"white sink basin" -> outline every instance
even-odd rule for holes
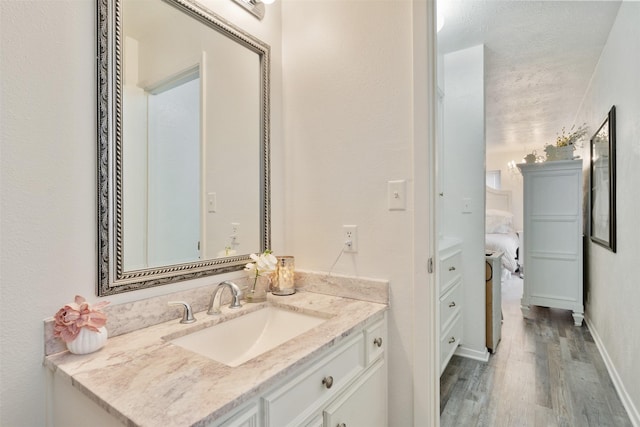
[[[249,360],[305,332],[327,320],[324,318],[278,308],[270,306],[264,308],[192,333],[188,335],[171,340],[171,343],[229,366],[236,367]]]

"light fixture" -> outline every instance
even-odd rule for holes
[[[516,163],[513,159],[507,163],[509,175],[511,178],[516,179],[520,177],[521,175]]]
[[[262,20],[265,14],[265,4],[272,4],[276,0],[232,0],[251,13],[259,19]]]

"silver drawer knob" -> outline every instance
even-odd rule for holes
[[[456,306],[456,305],[455,301],[453,301],[447,306],[450,308],[452,308]]]
[[[377,347],[381,347],[382,345],[382,337],[378,337],[373,340],[374,345],[377,345]]]
[[[456,270],[455,266],[451,266],[450,268],[449,266],[449,271],[455,271]]]
[[[332,386],[334,381],[332,376],[327,376],[322,380],[322,384],[328,389],[330,389]]]
[[[346,427],[346,424],[344,423],[340,423],[336,426],[339,427]]]
[[[448,343],[451,344],[455,342],[456,340],[456,338],[452,336],[449,340]]]

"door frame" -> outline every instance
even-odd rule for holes
[[[436,153],[437,70],[436,7],[435,0],[413,0],[414,116],[413,167],[415,209],[413,223],[414,232],[413,289],[413,412],[414,426],[439,426],[440,418],[439,347],[437,308],[437,239],[436,216],[437,198]]]

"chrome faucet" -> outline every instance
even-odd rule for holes
[[[168,304],[171,305],[180,305],[184,308],[182,320],[179,322],[183,324],[188,324],[192,323],[196,321],[196,319],[193,314],[193,312],[191,306],[187,302],[183,301],[169,301]]]
[[[220,314],[220,303],[221,295],[225,287],[228,287],[232,295],[232,301],[229,307],[233,309],[242,307],[240,300],[243,294],[240,288],[234,283],[230,281],[223,281],[217,285],[212,294],[208,308],[207,314],[211,315],[214,314]],[[216,298],[218,300],[217,307],[215,304]]]

